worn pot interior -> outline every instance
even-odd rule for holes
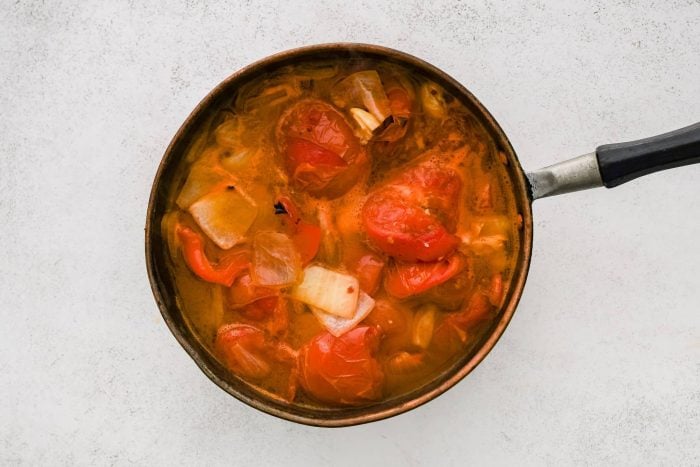
[[[532,237],[532,216],[527,183],[517,158],[506,136],[493,118],[477,99],[455,80],[436,68],[412,56],[393,50],[372,45],[356,44],[326,44],[287,51],[267,58],[238,71],[220,84],[198,105],[178,131],[164,155],[153,184],[147,215],[146,230],[146,260],[151,287],[164,320],[178,341],[201,369],[213,382],[238,399],[249,405],[268,413],[291,421],[318,426],[345,426],[368,422],[396,415],[429,401],[449,388],[469,373],[486,355],[495,344],[513,315],[524,285],[530,261]],[[193,141],[193,137],[223,103],[235,98],[240,87],[283,66],[310,60],[331,58],[344,59],[370,58],[386,60],[420,72],[436,82],[462,101],[481,122],[508,160],[507,168],[519,212],[524,220],[517,266],[498,319],[483,340],[431,382],[405,395],[369,406],[357,407],[321,408],[287,403],[260,391],[232,374],[217,361],[186,325],[172,275],[168,266],[169,258],[160,228],[162,218],[166,211],[170,189],[179,180],[183,159]]]

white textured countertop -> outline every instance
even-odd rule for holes
[[[700,121],[700,3],[696,0],[640,1],[383,2],[377,0],[322,7],[321,2],[184,2],[179,6],[162,2],[0,2],[0,15],[0,403],[0,464],[281,465],[700,464],[700,165],[648,176],[613,190],[601,189],[538,201],[535,206],[535,242],[531,274],[518,311],[497,347],[467,379],[426,406],[392,419],[364,426],[332,430],[295,425],[250,409],[211,384],[179,346],[162,321],[148,285],[143,250],[143,229],[150,185],[166,145],[188,113],[211,88],[241,66],[283,49],[320,42],[357,41],[392,46],[426,59],[461,81],[486,105],[507,132],[525,168],[532,169],[593,150],[596,145],[652,135]]]

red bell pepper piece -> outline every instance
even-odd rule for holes
[[[316,255],[320,246],[322,232],[319,226],[307,222],[301,219],[300,211],[290,198],[281,195],[278,200],[282,205],[290,222],[288,224],[288,230],[290,237],[299,251],[303,264],[307,265]]]
[[[395,262],[388,268],[384,282],[385,290],[391,295],[401,299],[422,293],[449,280],[464,270],[465,261],[461,255],[455,254],[439,261],[422,263],[424,262],[409,263]]]
[[[299,250],[303,264],[306,265],[315,257],[319,249],[322,234],[319,226],[301,221],[297,226],[297,232],[290,237]]]
[[[180,240],[184,257],[186,263],[193,273],[203,280],[223,285],[230,287],[241,272],[245,271],[250,266],[250,258],[247,250],[238,248],[227,251],[217,264],[212,264],[207,257],[204,250],[204,241],[198,233],[187,227],[181,224],[177,224],[175,228],[177,236]]]

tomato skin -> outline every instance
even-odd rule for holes
[[[307,265],[316,255],[321,244],[322,232],[319,226],[302,221],[297,225],[297,230],[291,237],[299,252],[300,253],[303,265]]]
[[[215,348],[221,354],[226,365],[233,372],[241,376],[256,379],[263,378],[269,374],[271,370],[270,364],[266,355],[266,341],[264,333],[253,326],[238,324],[224,325],[218,330],[215,342]]]
[[[302,189],[316,196],[336,197],[341,195],[351,188],[368,165],[366,152],[353,132],[351,127],[343,115],[330,105],[321,101],[309,99],[298,102],[286,111],[280,119],[276,132],[278,144],[285,159],[287,170],[295,183]]]
[[[286,230],[300,253],[303,265],[307,265],[316,255],[320,246],[322,236],[322,232],[319,226],[307,222],[302,219],[299,209],[289,197],[285,196],[280,196],[277,201],[284,207],[289,222],[286,223]]]
[[[238,310],[242,316],[250,320],[259,322],[261,327],[265,330],[272,336],[278,337],[285,334],[289,325],[289,313],[286,301],[277,296],[273,296],[259,299],[243,307]]]
[[[341,158],[347,160],[350,153],[357,150],[360,145],[345,117],[332,106],[320,100],[308,99],[299,102],[285,112],[280,122],[279,132],[289,137],[305,139],[314,143],[336,154]]]
[[[380,258],[373,254],[368,254],[361,257],[357,262],[355,270],[359,283],[361,289],[366,293],[373,296],[379,288],[382,272],[386,263]]]
[[[245,273],[236,280],[230,288],[226,289],[226,296],[228,305],[232,308],[238,308],[243,307],[261,299],[274,297],[279,293],[276,290],[254,284],[249,273]]]
[[[389,336],[401,335],[408,330],[408,322],[411,316],[411,312],[396,305],[385,299],[381,299],[376,301],[374,308],[363,322],[368,325],[375,326],[381,329],[384,335]]]
[[[444,283],[462,271],[465,266],[465,261],[461,255],[456,254],[440,261],[427,263],[420,262],[414,263],[405,263],[395,262],[388,268],[384,282],[385,290],[391,295],[397,298],[404,299],[422,293],[436,286]]]
[[[306,163],[314,167],[343,168],[348,166],[347,162],[334,152],[308,140],[296,137],[288,137],[286,142],[287,150],[287,162],[290,167],[292,172],[301,164]]]
[[[395,181],[395,186],[400,188],[405,193],[407,189],[411,192],[410,196],[414,204],[418,204],[421,208],[430,210],[444,225],[447,230],[453,231],[457,221],[459,196],[462,188],[462,180],[456,172],[449,168],[441,168],[429,163],[424,163],[402,173]]]
[[[481,293],[475,293],[470,299],[465,309],[459,312],[450,313],[437,328],[434,333],[432,342],[434,351],[444,356],[451,355],[459,349],[463,347],[469,337],[469,332],[476,326],[492,317],[492,312],[493,308],[489,301],[489,297]]]
[[[358,279],[361,290],[369,295],[374,296],[379,288],[387,259],[383,256],[370,249],[363,243],[357,242],[358,238],[353,236],[359,233],[359,221],[353,212],[345,213],[346,216],[354,218],[355,225],[339,225],[338,229],[345,238],[349,238],[351,240],[343,245],[342,256],[347,270]]]
[[[370,326],[359,326],[339,337],[335,337],[327,332],[317,336],[301,349],[299,355],[299,375],[301,385],[309,395],[320,401],[333,404],[356,405],[380,399],[384,376],[381,366],[374,356],[379,346],[380,332],[377,328]]]
[[[283,334],[287,331],[289,321],[287,305],[284,299],[280,298],[278,290],[260,286],[254,285],[249,274],[243,274],[231,287],[226,290],[226,300],[228,307],[234,309],[245,319],[257,322],[271,335],[276,336]]]
[[[470,259],[466,258],[467,262],[467,266],[455,276],[444,282],[431,288],[425,292],[422,298],[433,303],[439,307],[444,311],[452,311],[462,309],[465,299],[470,296],[469,292],[474,288],[474,272],[472,268]]]
[[[287,138],[287,170],[300,188],[312,192],[320,192],[346,169],[348,165],[344,160],[334,153],[312,142],[298,138]]]
[[[395,86],[390,88],[386,91],[387,97],[389,100],[391,110],[391,114],[396,117],[408,118],[411,114],[412,103],[408,92],[402,86]]]
[[[458,209],[456,209],[462,184],[459,175],[451,169],[437,168],[430,164],[421,164],[400,175],[381,188],[370,194],[362,209],[362,220],[368,237],[373,245],[389,255],[404,261],[433,261],[445,256],[454,251],[460,242],[459,238],[450,233],[456,226]]]
[[[289,318],[288,301],[284,299],[278,299],[273,305],[271,301],[263,305],[268,307],[271,312],[270,318],[264,323],[264,327],[271,336],[280,336],[285,335],[289,326]]]
[[[406,261],[432,261],[451,253],[458,245],[460,241],[456,236],[450,234],[435,217],[427,213],[418,206],[410,203],[393,193],[377,193],[369,198],[363,207],[362,213],[363,221],[366,233],[372,244],[385,253],[398,259]]]
[[[279,302],[279,297],[275,296],[270,296],[259,299],[242,307],[240,310],[245,317],[257,321],[264,320],[272,316]]]
[[[245,324],[234,323],[224,325],[219,328],[215,340],[215,349],[221,356],[227,367],[237,375],[253,379],[261,379],[270,374],[274,365],[283,364],[288,367],[295,363],[296,353],[285,344],[275,341],[266,336],[264,332],[257,327]]]
[[[480,322],[488,319],[492,307],[490,304],[488,297],[481,293],[475,293],[470,299],[467,306],[462,312],[454,313],[448,316],[445,321],[462,329],[466,330]]]

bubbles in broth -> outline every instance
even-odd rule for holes
[[[503,161],[487,131],[456,97],[415,71],[394,64],[360,59],[305,62],[281,68],[239,88],[234,97],[220,107],[192,140],[177,183],[170,187],[169,208],[161,226],[171,254],[171,268],[187,324],[206,347],[233,374],[271,396],[293,403],[318,406],[365,405],[393,398],[421,387],[480,343],[496,319],[510,283],[520,243],[515,201]]]

